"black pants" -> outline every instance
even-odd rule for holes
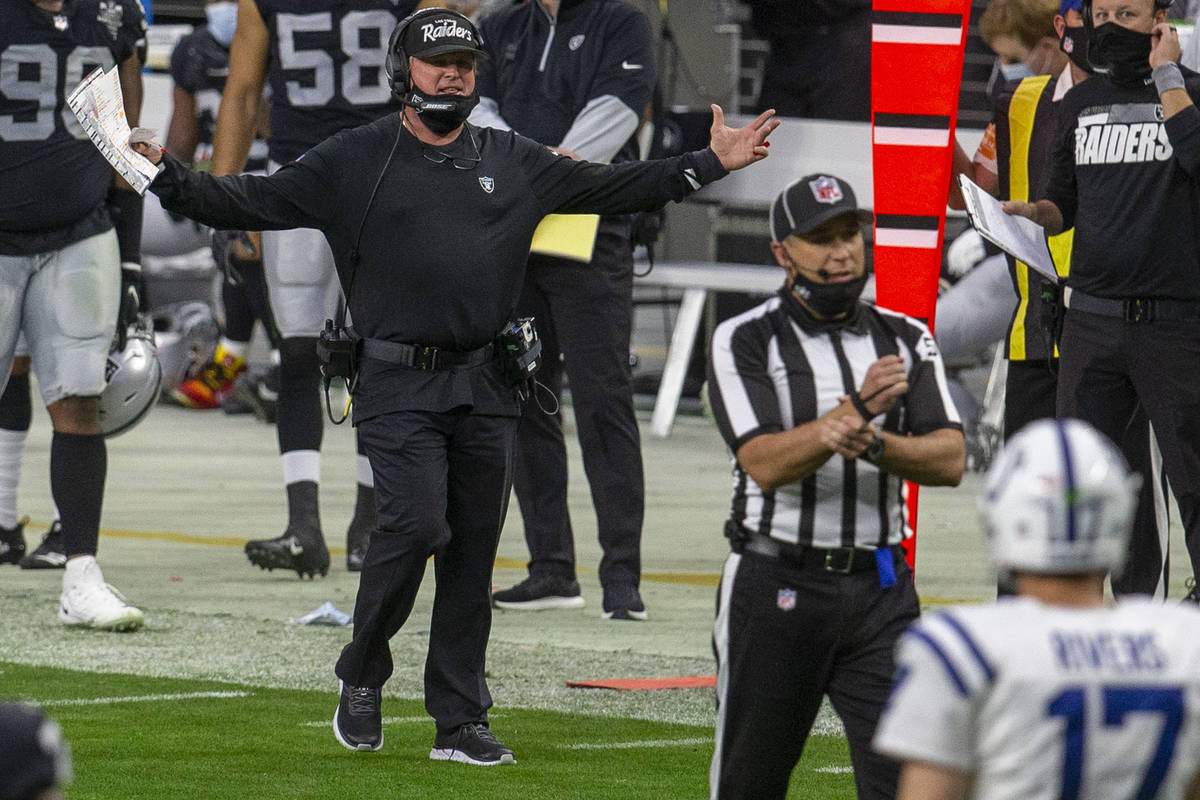
[[[518,309],[520,316],[534,316],[543,344],[543,364],[537,379],[560,397],[564,367],[569,374],[573,406],[585,471],[590,485],[603,555],[598,572],[602,584],[630,583],[637,587],[640,579],[640,545],[644,511],[644,482],[639,433],[633,406],[629,354],[632,311],[632,257],[627,233],[614,231],[602,223],[591,264],[531,255]],[[561,414],[545,414],[536,402],[527,402],[521,423],[514,483],[531,558],[529,573],[575,578],[575,554],[567,501],[567,461]]]
[[[379,526],[370,539],[354,611],[354,634],[336,664],[336,675],[351,686],[382,687],[394,669],[388,642],[409,617],[430,554],[434,557],[436,587],[425,672],[425,707],[443,733],[468,722],[484,722],[492,700],[485,681],[485,654],[491,623],[490,584],[500,530],[507,510],[517,418],[474,415],[465,409],[448,412],[400,412],[374,417],[359,424],[360,435],[375,476]]]
[[[871,740],[890,689],[894,669],[893,650],[897,638],[920,613],[910,570],[901,558],[896,560],[897,585],[884,589],[875,570],[844,575],[815,567],[799,568],[782,561],[750,553],[731,555],[724,566],[713,642],[718,666],[718,708],[715,755],[710,776],[718,800],[782,800],[825,693],[846,726],[859,800],[891,800],[896,793],[899,763],[872,751]]]
[[[1165,596],[1167,585],[1169,521],[1169,506],[1160,453],[1151,441],[1149,422],[1143,409],[1139,404],[1125,428],[1125,434],[1119,441],[1132,470],[1139,473],[1143,479],[1124,569],[1111,580],[1115,595],[1141,594]],[[1056,416],[1056,395],[1060,365],[1058,360],[1009,361],[1005,403],[1005,440],[1031,421]]]
[[[1062,336],[1058,409],[1060,415],[1082,418],[1120,444],[1130,465],[1139,462],[1137,450],[1129,446],[1130,421],[1139,407],[1149,420],[1162,453],[1164,467],[1180,509],[1193,576],[1200,572],[1200,382],[1195,374],[1200,361],[1200,325],[1195,321],[1156,320],[1152,322],[1131,323],[1119,318],[1068,310]],[[1143,473],[1143,489],[1153,482],[1153,471]]]

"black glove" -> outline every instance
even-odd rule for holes
[[[129,329],[136,324],[145,296],[141,266],[134,262],[121,262],[121,287],[119,297],[116,331],[116,350],[123,350],[126,343]]]
[[[257,252],[251,239],[246,231],[235,231],[214,229],[211,238],[211,253],[217,267],[224,275],[227,281],[234,286],[243,283],[243,275],[240,264],[240,260],[235,254],[235,245],[240,243],[255,258],[262,257]]]

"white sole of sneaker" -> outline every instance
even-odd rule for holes
[[[496,761],[481,761],[473,758],[464,752],[451,748],[436,748],[431,748],[429,759],[437,761],[450,761],[483,767],[507,765],[517,763],[514,756],[506,754]]]
[[[115,618],[102,621],[93,621],[80,619],[64,612],[60,605],[59,619],[67,626],[117,632],[132,632],[141,628],[144,623],[144,615],[140,610],[132,609],[127,613]]]
[[[634,611],[626,610],[624,613],[628,615],[627,617],[616,617],[618,621],[629,619],[639,621],[644,621],[648,619],[648,615],[646,611]],[[610,620],[614,619],[615,612],[602,612],[601,616],[603,619]]]
[[[521,602],[513,602],[494,600],[493,603],[495,607],[507,610],[532,611],[558,609],[581,608],[585,606],[585,599],[581,596],[570,597],[556,596]]]
[[[336,707],[332,722],[332,728],[337,741],[344,747],[349,750],[359,752],[374,752],[382,749],[384,741],[384,735],[381,729],[380,740],[377,746],[373,747],[367,744],[354,745],[347,741],[340,730],[337,718],[337,709]],[[342,685],[339,681],[339,698],[340,698]]]

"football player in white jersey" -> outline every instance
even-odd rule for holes
[[[894,688],[874,739],[875,749],[904,761],[897,800],[959,800],[969,798],[1038,800],[1200,798],[1200,614],[1190,605],[1166,607],[1138,597],[1107,605],[1103,580],[1124,561],[1138,483],[1113,444],[1080,420],[1047,420],[1036,421],[1010,440],[989,473],[979,505],[997,568],[1013,576],[1019,594],[988,606],[950,609],[924,617],[899,640]]]

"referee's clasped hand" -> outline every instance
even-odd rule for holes
[[[907,371],[903,360],[897,355],[887,355],[873,362],[868,369],[859,392],[861,398],[868,411],[876,415],[888,413],[900,397],[906,394],[908,390]]]
[[[718,157],[723,167],[729,171],[737,170],[768,157],[769,136],[780,124],[779,119],[774,119],[775,112],[773,108],[763,112],[746,126],[739,128],[732,128],[726,125],[723,111],[720,106],[712,103],[713,121],[710,131],[710,148]]]
[[[861,456],[874,439],[876,429],[870,424],[856,424],[853,417],[849,415],[830,414],[819,419],[818,435],[823,446],[848,459],[854,459]]]

